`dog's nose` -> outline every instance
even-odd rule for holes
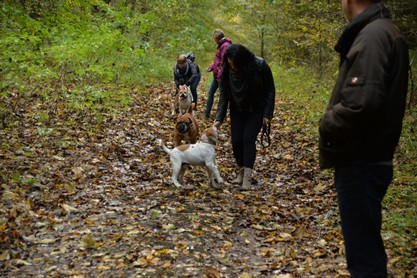
[[[177,126],[178,131],[182,134],[186,133],[188,130],[188,126],[185,124],[183,123]]]

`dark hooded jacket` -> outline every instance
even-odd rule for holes
[[[261,111],[264,118],[272,119],[275,105],[275,87],[272,72],[268,64],[260,57],[255,57],[252,66],[249,68],[253,69],[241,75],[230,70],[228,73],[224,72],[220,86],[220,94],[216,117],[216,121],[223,122],[226,116],[228,107],[232,110],[242,112],[248,112]]]
[[[179,68],[177,62],[174,66],[174,81],[175,83],[177,88],[181,85],[185,85],[190,86],[196,79],[200,74],[200,70],[197,64],[187,59],[185,67],[182,69]]]
[[[408,80],[408,67],[409,61],[408,48],[404,39],[399,30],[392,22],[387,9],[380,3],[374,3],[366,10],[354,18],[341,35],[335,49],[340,55],[340,61],[339,74],[326,111],[321,120],[319,126],[320,140],[319,138],[320,165],[321,169],[328,168],[391,161],[400,136],[405,108]]]

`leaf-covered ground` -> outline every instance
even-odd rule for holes
[[[291,110],[291,104],[283,103],[277,98],[276,112],[272,128],[272,146],[266,150],[259,146],[255,172],[256,188],[251,191],[242,191],[230,184],[218,189],[208,187],[206,171],[196,166],[186,173],[187,189],[178,189],[170,183],[171,170],[168,157],[156,143],[160,137],[172,147],[173,126],[171,85],[148,87],[144,92],[134,91],[135,99],[129,110],[98,125],[92,125],[88,113],[72,113],[61,103],[50,103],[35,96],[28,102],[15,101],[19,116],[13,116],[8,127],[0,129],[1,143],[0,276],[11,277],[255,277],[343,277],[347,275],[332,178],[318,170],[316,141]],[[229,127],[227,123],[222,126],[217,153],[217,162],[222,176],[229,182],[236,174],[229,139]],[[196,115],[201,129],[212,123],[203,120],[204,87]],[[390,271],[401,276],[404,270],[394,268],[390,262]],[[39,116],[49,115],[41,121]]]

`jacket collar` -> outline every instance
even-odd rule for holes
[[[334,49],[336,52],[340,53],[341,63],[345,60],[346,56],[350,49],[356,37],[361,30],[368,24],[377,19],[384,18],[391,18],[388,10],[382,3],[376,3],[369,6],[365,11],[353,18],[352,22],[345,28],[336,45]]]
[[[219,41],[217,47],[218,48],[223,44],[226,42],[231,43],[231,39],[226,37],[225,37],[220,40]]]

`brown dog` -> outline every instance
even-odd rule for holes
[[[195,105],[193,97],[191,92],[190,87],[184,85],[180,85],[178,91],[175,96],[173,115],[175,112],[178,113],[183,114],[189,111],[195,110]]]
[[[176,119],[175,119],[174,142],[174,146],[176,147],[180,145],[181,145],[184,139],[185,143],[193,144],[197,142],[197,138],[199,134],[199,130],[197,122],[194,116],[190,113],[191,109],[190,108],[188,113],[178,115]]]

